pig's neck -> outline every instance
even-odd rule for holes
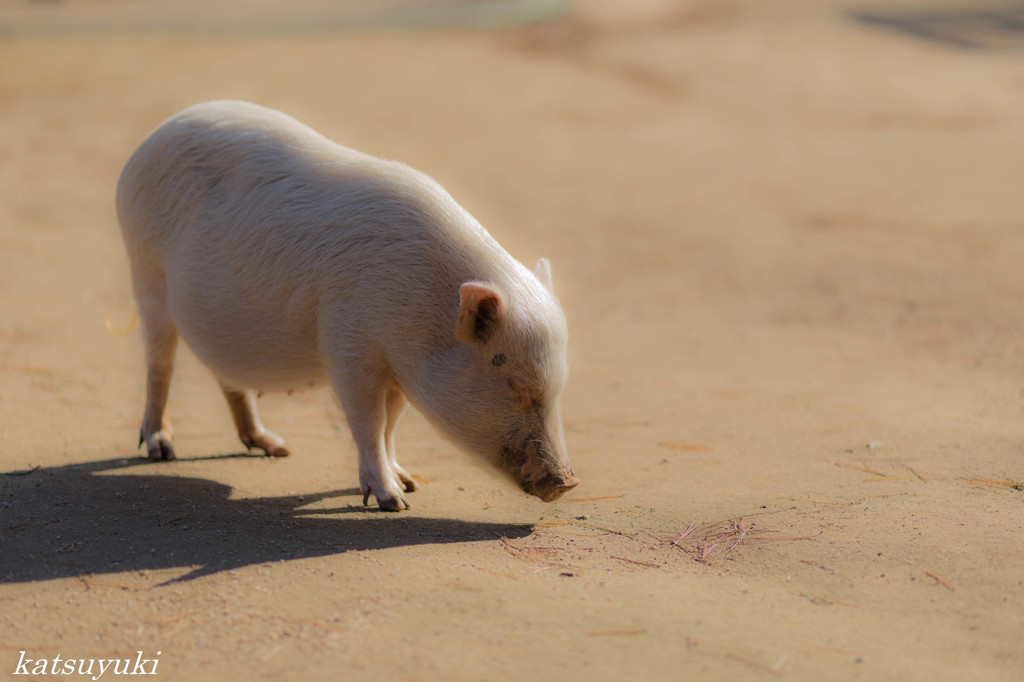
[[[451,346],[427,356],[414,380],[402,387],[410,401],[427,419],[451,435],[453,425],[466,417],[463,413],[467,394],[471,394],[476,382],[473,372],[475,348],[466,344],[455,342]]]

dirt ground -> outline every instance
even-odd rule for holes
[[[159,680],[258,680],[1020,680],[1024,664],[1024,37],[967,2],[946,2],[947,14],[922,13],[932,2],[585,1],[560,20],[515,27],[414,30],[10,31],[0,35],[0,496],[0,675],[12,674],[20,659],[157,658]],[[524,263],[548,255],[571,327],[572,375],[563,410],[571,455],[582,485],[550,506],[526,496],[452,448],[416,413],[404,417],[397,442],[403,463],[424,481],[408,512],[389,514],[361,506],[354,446],[328,392],[263,397],[263,416],[296,451],[287,460],[245,456],[213,378],[182,348],[170,402],[180,462],[150,464],[135,448],[143,397],[143,362],[127,271],[113,208],[114,182],[131,151],[163,118],[192,103],[229,96],[283,109],[342,143],[415,165],[436,177]]]

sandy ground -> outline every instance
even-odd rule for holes
[[[0,529],[0,676],[13,673],[23,650],[30,659],[157,658],[159,680],[760,680],[1020,680],[1024,674],[1024,305],[1024,53],[1011,30],[947,22],[941,30],[970,32],[973,50],[854,17],[849,1],[610,3],[591,0],[560,22],[500,30],[267,32],[13,32],[0,38]],[[193,102],[233,96],[284,109],[341,142],[430,171],[524,262],[549,255],[572,332],[573,373],[564,406],[568,439],[581,487],[550,506],[525,496],[454,450],[415,413],[398,430],[401,459],[424,482],[411,511],[391,515],[361,506],[353,444],[327,392],[263,398],[263,416],[296,450],[287,460],[243,456],[214,379],[182,348],[170,406],[181,461],[150,464],[134,448],[144,395],[140,333],[117,334],[133,319],[126,264],[113,212],[114,184],[127,155],[162,118]],[[915,11],[927,3],[865,4],[865,12]]]

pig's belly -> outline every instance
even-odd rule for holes
[[[169,291],[171,312],[182,338],[203,364],[213,372],[221,382],[233,388],[263,391],[289,391],[305,389],[326,382],[326,370],[318,348],[316,320],[313,314],[285,306],[273,306],[274,296],[247,298],[228,289],[207,289],[204,293],[182,290],[177,292]]]

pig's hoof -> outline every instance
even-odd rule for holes
[[[264,429],[259,432],[251,434],[240,434],[240,438],[242,442],[249,450],[256,449],[263,450],[267,455],[275,457],[286,457],[290,455],[291,451],[286,445],[284,439],[273,432]]]
[[[170,434],[165,431],[153,432],[147,439],[144,435],[140,435],[140,439],[146,444],[149,459],[157,461],[159,460],[168,461],[175,460],[176,456],[172,443]]]
[[[401,511],[410,508],[409,503],[401,496],[397,496],[399,497],[387,498],[378,501],[379,508],[384,511]]]
[[[385,493],[378,495],[370,489],[363,489],[363,505],[368,507],[369,498],[372,493],[377,499],[379,508],[384,511],[400,511],[411,507],[407,500],[399,493],[395,495],[389,495]]]
[[[413,492],[417,490],[417,484],[410,474],[400,467],[396,465],[395,467],[397,475],[403,486],[405,492]]]

